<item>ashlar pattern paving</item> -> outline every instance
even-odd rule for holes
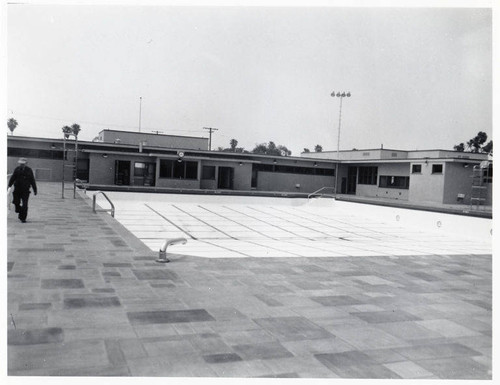
[[[32,199],[27,224],[20,223],[13,212],[8,212],[8,375],[13,376],[123,376],[359,378],[492,379],[492,262],[491,253],[399,253],[394,249],[391,253],[356,257],[335,255],[304,257],[298,250],[293,258],[252,256],[244,258],[207,258],[175,253],[168,264],[156,264],[157,253],[150,250],[124,227],[105,213],[93,214],[87,199],[60,199],[60,184],[40,183],[38,196]],[[390,236],[364,229],[370,236],[390,241]],[[346,226],[339,225],[338,234],[355,237]],[[300,230],[288,227],[279,230],[281,234]],[[269,228],[261,228],[259,232],[272,236]]]

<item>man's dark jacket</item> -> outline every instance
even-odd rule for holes
[[[28,193],[31,185],[36,196],[37,188],[35,180],[32,169],[27,166],[18,166],[14,171],[8,183],[8,187],[14,185],[16,193]]]

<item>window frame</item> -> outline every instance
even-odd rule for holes
[[[145,172],[146,168],[147,167],[145,162],[134,162],[134,177],[144,177]],[[140,166],[141,165],[143,166]]]
[[[414,174],[421,174],[422,172],[422,164],[412,164],[412,168],[411,173]],[[418,171],[414,168],[418,167],[419,168]]]
[[[432,164],[432,168],[431,173],[433,175],[440,175],[444,173],[444,165],[442,164]],[[435,171],[436,167],[437,168],[440,167],[440,171]]]
[[[376,166],[361,166],[359,167],[358,168],[358,185],[377,185],[378,177],[378,167]]]
[[[386,188],[397,189],[408,190],[409,188],[410,181],[410,177],[408,176],[386,175],[380,175],[379,178],[379,188]],[[397,181],[401,181],[399,180],[404,180],[403,185],[395,182]]]
[[[159,179],[165,179],[188,180],[198,180],[198,170],[199,162],[193,161],[189,161],[183,160],[179,162],[178,160],[166,159],[160,159],[160,164]],[[188,172],[188,167],[192,167],[191,172]],[[197,176],[188,176],[195,173]],[[195,168],[196,172],[192,172]]]

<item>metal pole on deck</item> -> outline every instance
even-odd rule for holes
[[[62,199],[64,199],[64,188],[65,188],[64,184],[65,180],[64,179],[65,169],[65,165],[66,147],[66,137],[64,134],[63,139],[63,153],[62,172]]]
[[[337,161],[336,166],[335,187],[335,196],[337,196],[338,186],[339,165],[340,159],[340,139],[341,125],[342,101],[344,97],[350,97],[351,95],[350,91],[346,92],[342,91],[343,92],[336,92],[338,93],[332,92],[331,95],[333,97],[339,97],[340,99],[339,121],[338,128],[337,149]]]

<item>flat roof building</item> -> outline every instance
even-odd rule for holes
[[[370,198],[383,198],[418,203],[431,202],[449,204],[471,204],[492,205],[492,163],[485,154],[440,150],[426,150],[410,151],[386,149],[375,149],[340,151],[338,156],[336,151],[304,153],[299,157],[262,155],[243,153],[208,151],[208,140],[204,138],[188,137],[110,130],[102,130],[97,141],[78,141],[78,156],[75,174],[72,168],[64,169],[64,179],[71,182],[75,176],[93,186],[122,189],[153,189],[157,191],[220,191],[244,193],[261,192],[291,194],[310,194],[325,186],[334,189],[338,181],[337,193]],[[63,155],[67,163],[75,162],[75,140],[69,140],[13,136],[8,136],[8,172],[12,172],[19,157],[28,158],[38,180],[59,181],[63,179]],[[65,143],[67,151],[65,157],[62,152]]]
[[[158,132],[154,133],[136,132],[104,129],[104,130],[100,131],[96,141],[106,143],[151,146],[165,148],[187,149],[198,150],[208,150],[209,141],[208,138],[184,136],[170,135],[163,134]]]

